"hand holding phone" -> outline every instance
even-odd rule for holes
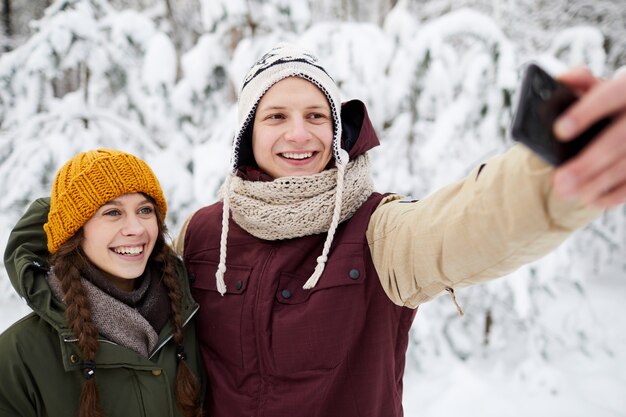
[[[602,119],[573,140],[565,142],[560,141],[554,136],[553,125],[558,116],[568,107],[578,99],[575,93],[569,88],[556,80],[536,64],[529,64],[523,77],[517,109],[512,124],[511,133],[514,140],[523,143],[552,165],[558,166],[576,155],[609,123],[611,119]]]

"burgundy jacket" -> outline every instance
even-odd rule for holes
[[[225,280],[227,292],[223,297],[217,292],[215,275],[219,259],[222,203],[217,203],[199,210],[189,222],[184,242],[184,259],[191,280],[192,294],[200,306],[197,322],[202,353],[209,379],[209,396],[206,402],[208,416],[216,417],[370,416],[374,417],[402,416],[402,383],[409,330],[416,311],[393,304],[383,290],[372,262],[366,237],[369,220],[383,196],[375,192],[351,218],[338,227],[324,272],[314,289],[301,289],[314,269],[324,243],[325,233],[288,240],[268,241],[251,236],[230,219]],[[377,145],[378,141],[362,103],[354,101],[344,105],[342,116],[351,158]]]

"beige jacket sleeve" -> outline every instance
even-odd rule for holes
[[[405,203],[393,195],[383,200],[372,216],[366,233],[374,264],[386,293],[395,304],[414,308],[448,290],[464,287],[508,274],[524,264],[540,258],[559,245],[572,231],[587,224],[599,215],[600,211],[583,207],[580,203],[561,200],[552,192],[551,183],[553,168],[538,158],[522,145],[515,145],[512,149],[477,168],[463,180],[446,187],[419,202]]]

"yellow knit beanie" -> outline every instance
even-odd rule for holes
[[[49,252],[53,253],[86,223],[102,205],[123,194],[141,192],[153,198],[162,216],[166,216],[167,206],[158,180],[148,165],[142,160],[130,154],[115,150],[100,149],[80,153],[65,163],[57,173],[52,189],[48,222],[43,226],[47,235]]]

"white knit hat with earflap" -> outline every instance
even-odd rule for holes
[[[235,176],[240,163],[240,154],[242,143],[247,131],[254,120],[257,106],[264,94],[276,83],[288,77],[301,77],[315,84],[325,95],[329,102],[333,123],[333,154],[337,171],[337,185],[335,195],[335,207],[322,253],[317,259],[317,265],[314,272],[304,285],[303,289],[309,289],[314,287],[322,274],[340,217],[341,210],[345,167],[349,161],[348,153],[341,146],[342,129],[341,124],[341,106],[339,89],[334,81],[320,64],[317,58],[306,50],[291,44],[279,44],[264,55],[252,66],[244,80],[239,100],[238,111],[239,126],[234,137],[231,160],[231,171],[224,182],[222,226],[220,246],[220,260],[216,275],[218,291],[223,295],[226,291],[224,276],[226,269],[226,255],[229,213],[230,209],[229,198],[231,179]]]

